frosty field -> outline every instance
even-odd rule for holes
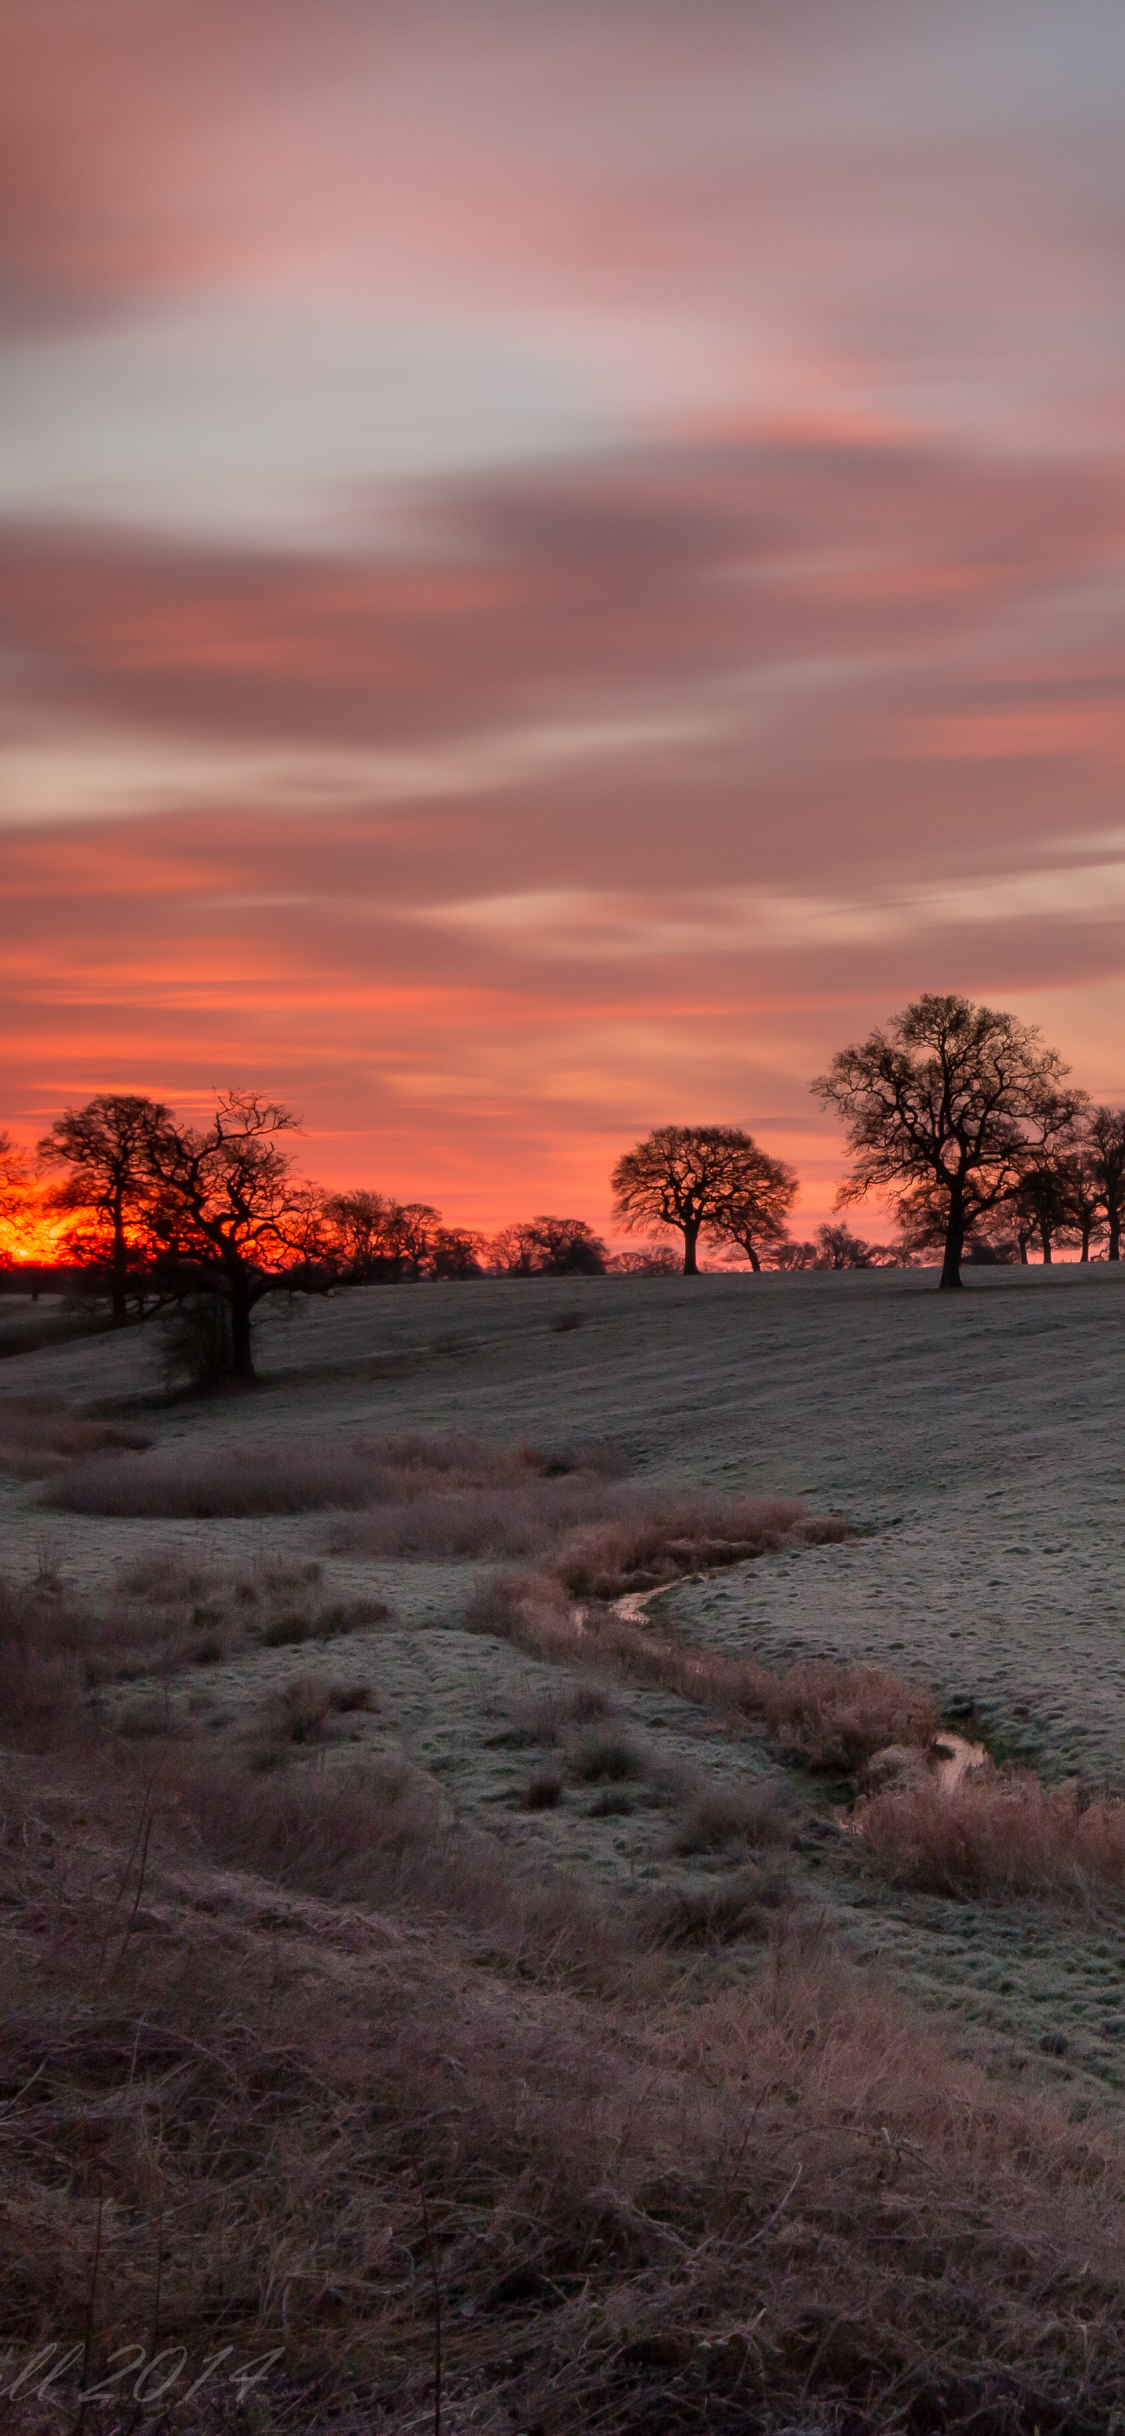
[[[1037,1752],[1046,1770],[1125,1779],[1125,1593],[1121,1517],[1125,1275],[1103,1266],[972,1273],[961,1297],[937,1296],[929,1272],[888,1272],[675,1281],[488,1281],[462,1287],[365,1289],[264,1321],[258,1333],[262,1392],[249,1403],[159,1405],[158,1331],[56,1348],[0,1367],[0,1398],[43,1392],[136,1421],[160,1447],[238,1446],[346,1434],[460,1430],[495,1442],[611,1440],[636,1476],[801,1495],[813,1512],[839,1512],[859,1535],[851,1545],[766,1558],[674,1595],[681,1620],[732,1646],[864,1658],[925,1676],[947,1705],[972,1702],[1004,1745]],[[68,1576],[99,1583],[142,1545],[178,1545],[228,1560],[260,1546],[320,1554],[332,1533],[326,1516],[195,1524],[44,1514],[33,1487],[5,1483],[2,1508],[6,1570],[26,1574],[47,1545]],[[464,1568],[364,1566],[405,1619],[454,1620]]]
[[[260,1393],[248,1400],[167,1402],[160,1391],[158,1330],[51,1349],[4,1365],[0,1397],[35,1392],[126,1421],[187,1463],[203,1449],[332,1444],[446,1430],[558,1449],[609,1440],[638,1480],[800,1494],[813,1514],[837,1513],[856,1535],[843,1545],[784,1550],[673,1588],[653,1608],[693,1640],[778,1661],[822,1656],[876,1663],[933,1688],[948,1719],[971,1717],[1001,1753],[1032,1757],[1046,1778],[1125,1782],[1125,1586],[1120,1515],[1119,1384],[1125,1281],[1106,1267],[973,1274],[962,1297],[938,1297],[930,1274],[885,1272],[681,1281],[484,1282],[461,1287],[364,1289],[268,1318],[259,1330]],[[370,1685],[378,1707],[349,1719],[343,1747],[397,1753],[436,1777],[465,1817],[538,1864],[636,1888],[679,1882],[712,1866],[669,1860],[662,1806],[633,1793],[528,1813],[518,1802],[530,1765],[511,1720],[550,1693],[559,1671],[497,1639],[459,1629],[480,1565],[333,1554],[342,1518],[327,1512],[203,1521],[70,1514],[44,1508],[40,1484],[3,1485],[4,1571],[25,1579],[46,1562],[79,1590],[105,1591],[139,1559],[176,1551],[215,1577],[276,1562],[320,1566],[316,1599],[375,1597],[388,1603],[388,1620],[312,1656],[335,1685]],[[856,1952],[906,1970],[915,1989],[1040,2051],[1044,2035],[1066,2036],[1068,2066],[1116,2086],[1125,2051],[1117,1988],[1125,1947],[1115,1926],[1075,1935],[1028,1904],[995,1915],[983,1936],[975,1907],[850,1885],[837,1868],[823,1898]],[[308,1645],[228,1652],[221,1662],[107,1688],[110,1714],[140,1713],[157,1692],[183,1723],[236,1728],[310,1670]],[[617,1707],[654,1767],[724,1784],[772,1765],[758,1747],[666,1692],[632,1689]]]

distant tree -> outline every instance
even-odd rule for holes
[[[389,1204],[373,1191],[358,1190],[326,1197],[323,1208],[326,1231],[326,1248],[342,1279],[349,1283],[363,1283],[385,1274],[387,1266],[386,1231]]]
[[[636,1250],[619,1253],[609,1257],[608,1266],[611,1273],[624,1276],[662,1276],[677,1275],[682,1272],[682,1260],[670,1246],[650,1242]]]
[[[441,1212],[430,1205],[415,1202],[404,1204],[391,1200],[386,1206],[384,1241],[389,1276],[418,1281],[426,1274],[441,1227]]]
[[[1085,1265],[1091,1259],[1091,1245],[1104,1239],[1107,1229],[1101,1194],[1089,1160],[1083,1149],[1068,1164],[1068,1204],[1071,1239],[1079,1244],[1079,1260]]]
[[[541,1214],[501,1230],[489,1246],[493,1266],[508,1275],[605,1275],[608,1261],[607,1247],[584,1220]]]
[[[1105,1216],[1108,1234],[1106,1258],[1112,1262],[1120,1261],[1122,1224],[1125,1211],[1125,1110],[1098,1105],[1089,1108],[1083,1130],[1083,1155],[1100,1210]]]
[[[614,1215],[629,1232],[657,1224],[680,1234],[683,1240],[683,1275],[698,1275],[697,1249],[701,1233],[722,1232],[724,1217],[765,1209],[768,1188],[763,1175],[763,1161],[781,1176],[781,1163],[768,1161],[750,1135],[729,1127],[666,1127],[658,1128],[619,1159],[613,1171]],[[751,1231],[751,1242],[763,1239],[760,1220],[756,1238]]]
[[[477,1232],[439,1227],[432,1238],[430,1250],[430,1274],[436,1280],[463,1280],[482,1276],[488,1249],[488,1239]]]
[[[885,1264],[885,1247],[871,1245],[851,1232],[843,1224],[822,1224],[817,1231],[817,1242],[820,1254],[819,1265],[831,1270],[868,1269]]]
[[[783,1272],[801,1272],[815,1270],[823,1265],[821,1250],[816,1241],[787,1239],[775,1247],[772,1255],[774,1266]]]
[[[280,1146],[280,1137],[297,1131],[297,1119],[288,1111],[253,1092],[232,1091],[221,1095],[211,1123],[202,1131],[177,1124],[163,1111],[148,1125],[144,1162],[152,1190],[150,1221],[164,1252],[165,1278],[182,1293],[218,1295],[228,1308],[231,1377],[244,1386],[254,1381],[251,1335],[252,1311],[264,1296],[283,1287],[314,1289],[326,1283],[329,1272],[321,1261],[323,1242],[320,1195],[293,1173],[291,1160]]]
[[[934,1190],[945,1221],[941,1288],[958,1288],[965,1237],[976,1220],[1013,1193],[1034,1167],[1069,1145],[1086,1095],[1064,1082],[1068,1070],[1054,1051],[1042,1049],[1038,1032],[1010,1016],[954,995],[928,995],[908,1007],[887,1026],[838,1054],[829,1073],[814,1083],[812,1089],[847,1120],[854,1170],[836,1197],[838,1207],[856,1202],[872,1189],[896,1191],[900,1206],[921,1183]]]
[[[51,1197],[55,1209],[91,1213],[108,1235],[108,1276],[113,1326],[127,1324],[129,1286],[144,1276],[151,1247],[147,1231],[147,1216],[153,1189],[146,1151],[154,1132],[169,1121],[165,1105],[143,1095],[99,1094],[80,1109],[67,1109],[38,1144],[38,1158],[44,1167],[65,1171],[65,1179]],[[99,1249],[96,1238],[84,1245],[87,1263],[96,1260]]]
[[[800,1186],[793,1168],[763,1151],[746,1136],[747,1148],[739,1163],[740,1173],[728,1197],[721,1201],[715,1217],[704,1224],[705,1238],[713,1245],[735,1247],[743,1253],[755,1274],[761,1271],[762,1259],[786,1239],[786,1222]]]
[[[1072,1246],[1081,1239],[1073,1221],[1077,1162],[1063,1154],[1031,1167],[1011,1196],[1009,1205],[1022,1263],[1026,1265],[1029,1244],[1037,1242],[1043,1264],[1051,1266],[1055,1247]]]

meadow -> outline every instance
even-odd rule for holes
[[[38,1346],[0,1364],[5,2036],[0,2198],[22,2262],[3,2295],[4,2384],[20,2435],[72,2427],[117,2343],[145,2353],[113,2398],[123,2427],[676,2431],[1104,2430],[1124,2408],[1125,2056],[1125,1657],[1118,1513],[1119,1270],[974,1271],[962,1296],[937,1296],[928,1272],[532,1280],[364,1287],[262,1316],[253,1394],[169,1395],[156,1328]],[[940,1775],[952,1734],[982,1749],[956,1791]]]

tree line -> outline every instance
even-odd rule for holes
[[[899,1227],[893,1244],[868,1244],[839,1219],[803,1243],[787,1231],[799,1178],[740,1129],[720,1126],[660,1126],[618,1159],[612,1175],[614,1217],[624,1232],[650,1236],[637,1250],[614,1254],[583,1219],[540,1215],[488,1235],[444,1226],[437,1208],[364,1190],[326,1194],[296,1172],[286,1139],[299,1129],[292,1112],[247,1090],[222,1093],[206,1126],[179,1122],[165,1104],[141,1095],[101,1094],[58,1118],[38,1145],[38,1180],[6,1134],[0,1133],[0,1211],[11,1230],[45,1215],[65,1224],[64,1259],[106,1295],[115,1326],[159,1308],[179,1315],[189,1369],[252,1380],[251,1315],[265,1295],[376,1281],[512,1276],[698,1273],[700,1247],[756,1270],[915,1264],[941,1253],[941,1287],[960,1287],[963,1262],[1026,1260],[1032,1243],[1048,1263],[1057,1247],[1119,1261],[1125,1194],[1125,1111],[1093,1104],[1031,1026],[959,996],[928,995],[840,1053],[811,1089],[846,1121],[852,1164],[836,1198],[842,1212],[874,1191],[890,1199]]]

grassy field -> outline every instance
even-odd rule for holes
[[[112,2340],[277,2356],[241,2402],[225,2365],[168,2424],[304,2428],[453,2427],[780,2430],[1107,2428],[1125,2399],[1120,2337],[1125,2186],[1125,1661],[1117,1504],[1120,1276],[1105,1268],[981,1273],[950,1298],[924,1272],[369,1288],[264,1318],[252,1397],[169,1398],[156,1330],[36,1347],[0,1370],[8,1986],[3,2203],[29,2263],[6,2297],[12,2377],[52,2339],[85,2355],[10,2403],[21,2432],[69,2427]],[[971,1797],[938,1795],[924,1755],[944,1720],[992,1753]],[[121,2426],[162,2424],[144,2390]]]

